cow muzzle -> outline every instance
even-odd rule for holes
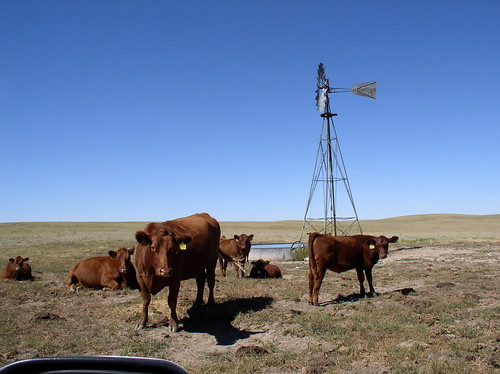
[[[156,271],[156,275],[160,277],[168,277],[172,276],[173,272],[172,268],[158,268]]]

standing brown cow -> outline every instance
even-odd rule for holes
[[[132,271],[133,266],[131,262],[131,256],[134,252],[135,248],[133,247],[129,249],[125,248],[121,248],[117,251],[108,251],[109,256],[92,257],[74,265],[68,273],[68,282],[67,287],[71,290],[75,290],[79,287],[100,288],[113,290],[122,289],[131,284],[127,284],[127,273]]]
[[[249,255],[251,247],[251,242],[254,236],[253,234],[248,235],[244,234],[236,235],[232,238],[228,239],[224,236],[221,237],[219,246],[220,246],[219,260],[221,272],[224,277],[226,276],[226,269],[229,262],[233,263],[238,278],[245,276],[244,275],[244,267]]]
[[[169,328],[171,332],[176,332],[178,328],[178,318],[176,312],[177,302],[181,281],[192,278],[196,278],[197,286],[197,295],[193,306],[202,305],[205,282],[207,280],[209,291],[208,304],[214,304],[215,269],[217,262],[220,233],[219,222],[206,213],[202,213],[161,223],[151,223],[146,226],[145,230],[136,232],[137,248],[136,259],[137,277],[141,291],[143,302],[142,314],[136,329],[144,328],[148,320],[148,309],[151,299],[151,295],[155,295],[165,287],[169,286],[168,303],[170,309]]]
[[[389,243],[396,243],[399,237],[395,236],[389,239],[384,236],[377,237],[366,235],[344,236],[332,236],[324,234],[314,233],[310,233],[308,242],[309,258],[309,304],[318,305],[318,296],[320,287],[327,269],[340,273],[352,269],[356,269],[360,287],[360,293],[363,297],[365,294],[363,270],[368,281],[370,293],[374,295],[375,291],[373,286],[372,269],[379,259],[387,257]]]
[[[10,258],[8,263],[2,272],[0,276],[1,280],[32,280],[34,279],[30,265],[26,262],[30,259],[19,256],[15,258]]]

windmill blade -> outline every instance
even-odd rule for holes
[[[376,99],[376,94],[377,82],[365,82],[367,83],[354,84],[352,87],[351,91],[355,94],[361,96],[368,97],[374,99]]]
[[[329,84],[328,79],[326,78],[324,65],[321,62],[318,66],[317,75],[317,81],[316,100],[316,105],[319,112],[322,113],[324,112],[328,98],[327,92],[328,94]]]
[[[323,87],[324,83],[324,81],[326,78],[324,65],[321,62],[318,66],[317,73],[317,85],[318,89]]]

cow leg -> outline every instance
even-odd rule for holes
[[[313,304],[313,293],[314,279],[314,275],[311,269],[309,272],[309,291],[308,304],[314,305]]]
[[[145,328],[148,321],[148,308],[151,301],[151,294],[147,288],[145,286],[142,277],[138,276],[137,278],[139,285],[143,302],[143,306],[140,320],[136,327],[137,330]]]
[[[208,266],[206,274],[207,282],[209,290],[209,294],[207,304],[211,305],[215,304],[214,294],[215,280],[215,272],[216,264],[212,265],[214,266]]]
[[[197,289],[197,293],[195,301],[193,305],[194,308],[203,304],[203,296],[205,283],[206,279],[206,274],[204,270],[201,274],[196,277]]]
[[[316,272],[313,273],[313,297],[312,304],[316,306],[319,306],[318,298],[319,296],[319,291],[326,272],[326,269],[318,266]]]
[[[118,289],[120,285],[119,284],[119,283],[112,279],[110,280],[102,283],[104,284],[103,290],[113,290],[113,291]]]
[[[375,295],[376,293],[374,289],[373,282],[372,274],[372,270],[371,268],[369,269],[365,269],[365,272],[369,287],[370,293],[371,295]]]
[[[233,263],[234,270],[235,269],[237,279],[238,278],[240,278],[240,274],[238,266],[235,260]]]
[[[176,313],[176,309],[178,297],[180,286],[180,280],[174,280],[169,287],[168,304],[170,311],[169,328],[170,332],[178,332],[178,318]]]
[[[356,268],[358,279],[360,286],[360,294],[361,296],[365,296],[364,279],[363,269],[361,268]]]
[[[226,277],[226,272],[227,262],[220,254],[219,256],[219,261],[221,272],[223,277]]]

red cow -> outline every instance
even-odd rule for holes
[[[30,259],[19,256],[15,258],[10,258],[8,263],[2,272],[0,276],[1,280],[32,280],[34,279],[30,265],[26,262]]]
[[[151,295],[155,295],[165,287],[169,286],[168,303],[170,309],[169,328],[171,332],[176,332],[178,328],[178,318],[176,312],[177,302],[181,280],[196,278],[197,286],[197,295],[193,306],[198,306],[202,304],[205,281],[207,281],[209,290],[208,304],[214,304],[215,269],[217,262],[220,233],[219,222],[206,213],[202,213],[161,223],[151,223],[146,226],[145,230],[136,232],[137,248],[136,259],[137,277],[142,295],[143,307],[141,317],[136,329],[141,329],[146,326],[148,319],[148,309],[151,299]]]
[[[68,282],[67,287],[71,290],[75,290],[79,287],[98,288],[102,288],[106,290],[115,290],[127,287],[127,273],[131,272],[133,268],[131,261],[131,255],[134,253],[135,247],[129,249],[125,248],[121,248],[117,251],[109,251],[107,256],[94,257],[86,259],[72,267],[68,274]]]
[[[260,260],[250,262],[253,266],[250,272],[250,278],[281,278],[282,276],[280,269],[276,265],[270,264],[269,260],[258,259]]]
[[[372,269],[379,259],[387,257],[389,243],[396,243],[399,237],[395,236],[389,239],[384,236],[377,237],[366,235],[344,236],[332,236],[324,234],[314,233],[310,233],[308,245],[309,255],[309,304],[318,305],[318,296],[320,287],[327,269],[340,273],[352,269],[356,269],[360,287],[360,293],[363,297],[365,294],[363,270],[368,281],[369,289],[371,294],[375,293],[372,277]]]
[[[243,277],[244,275],[244,267],[247,260],[251,247],[251,241],[254,235],[240,234],[242,235],[236,235],[232,238],[228,239],[224,236],[221,237],[219,246],[220,248],[219,259],[221,271],[223,276],[226,277],[226,269],[229,262],[233,263],[238,278]]]

